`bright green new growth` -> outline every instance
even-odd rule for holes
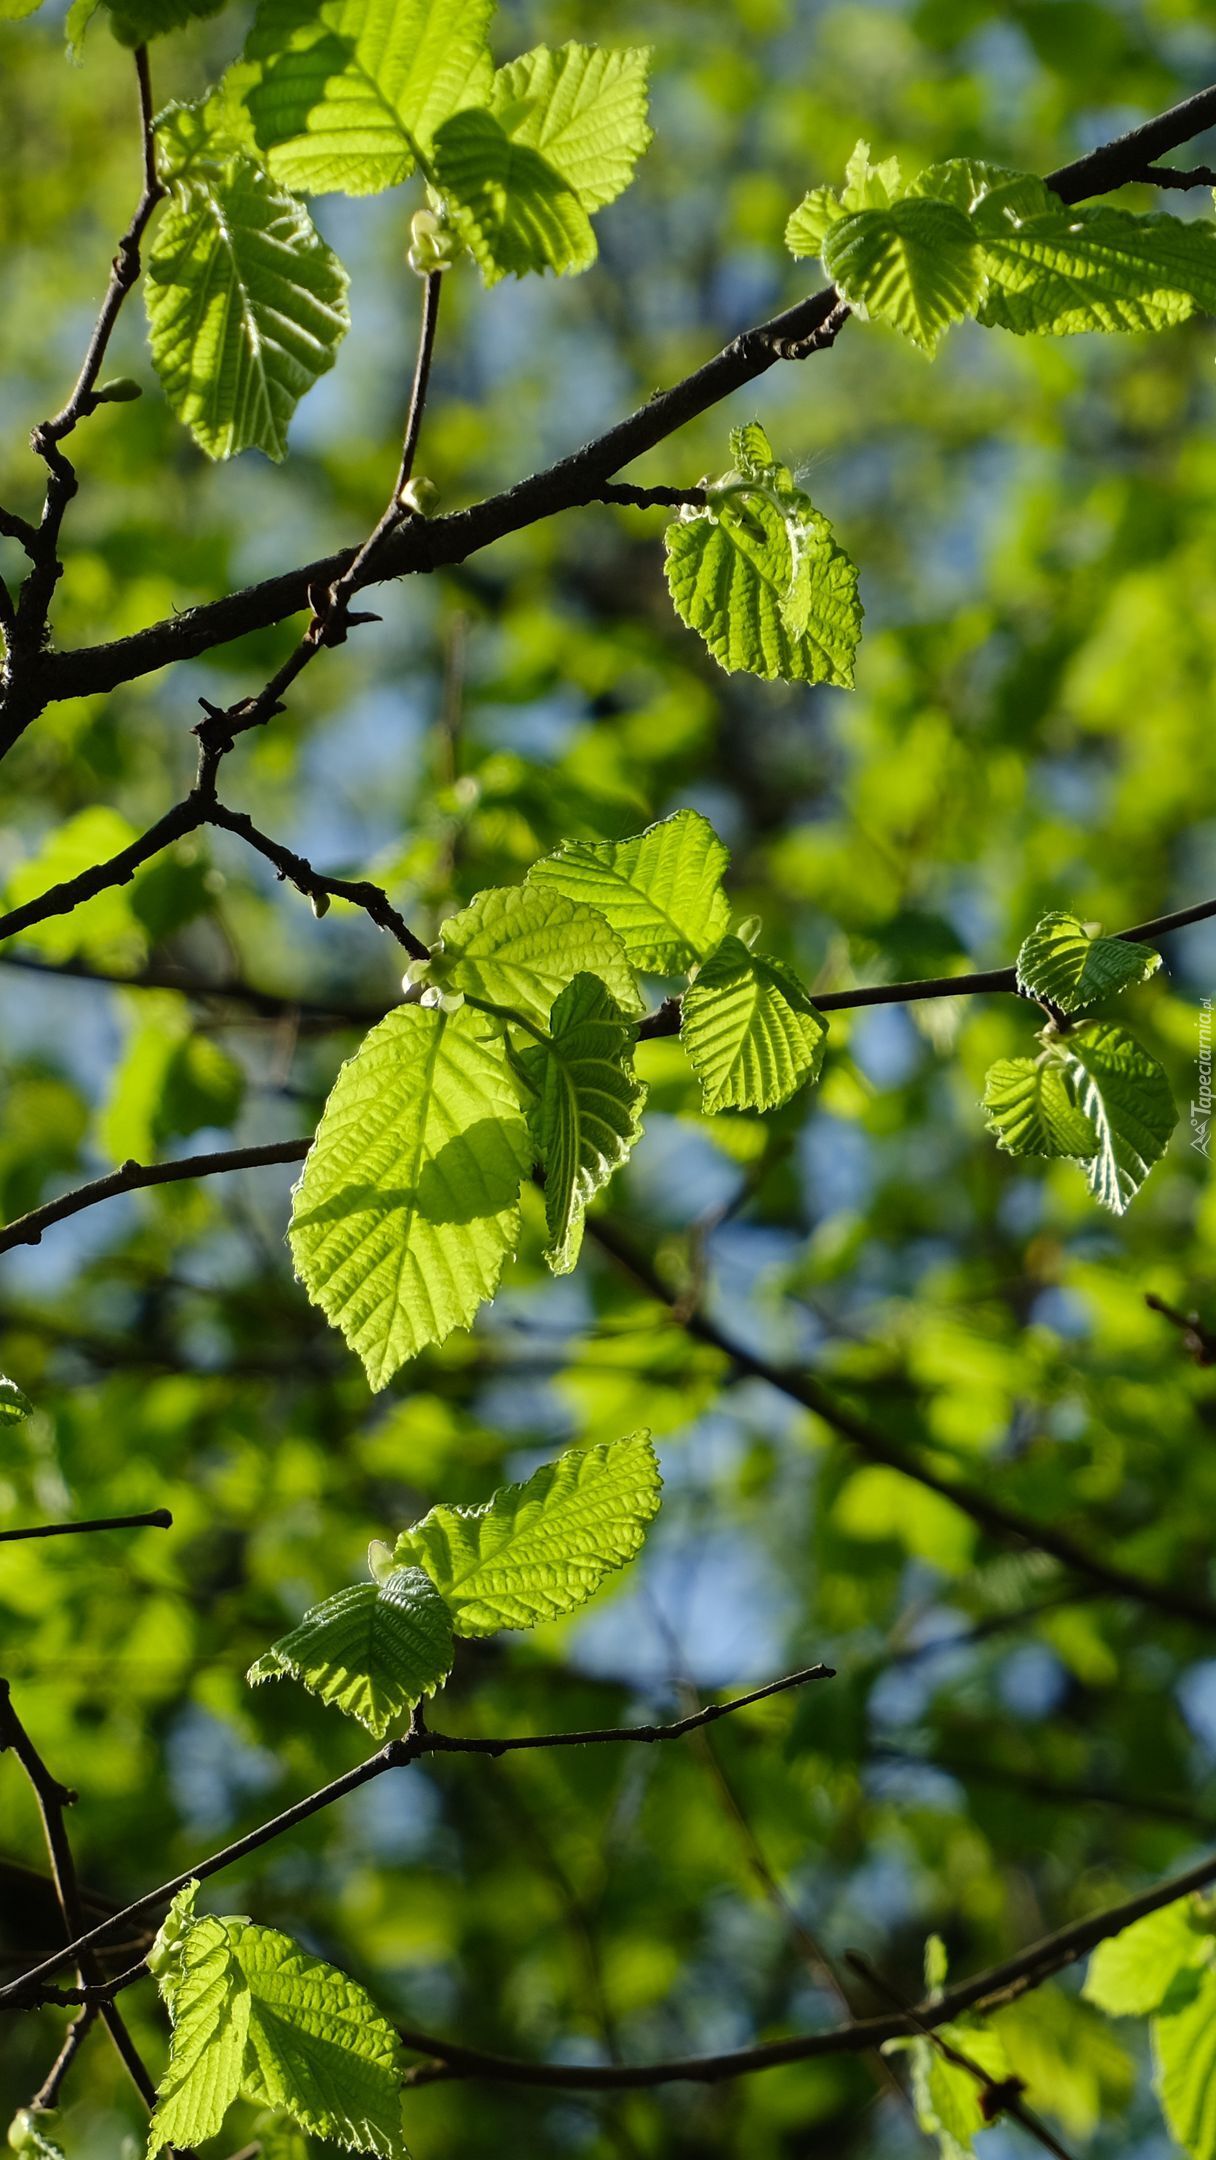
[[[1040,178],[971,159],[952,160],[925,170],[904,190],[896,159],[871,168],[866,144],[857,144],[842,193],[823,187],[810,191],[788,220],[785,242],[796,256],[821,254],[825,268],[855,312],[885,320],[931,354],[948,325],[971,313],[982,324],[1021,335],[1159,329],[1181,322],[1197,311],[1216,313],[1216,225],[1159,214],[1137,215],[1105,205],[1065,205]]]
[[[1096,1128],[1099,1143],[1088,1169],[1090,1188],[1101,1204],[1116,1214],[1123,1214],[1155,1163],[1163,1155],[1179,1115],[1165,1071],[1126,1030],[1114,1023],[1087,1024],[1064,1039],[1069,1067],[1079,1106]]]
[[[148,2149],[150,2158],[167,2144],[197,2144],[217,2132],[232,2101],[240,2095],[284,2112],[308,2132],[385,2160],[404,2160],[406,2150],[401,2129],[402,2052],[397,2036],[363,1989],[340,1971],[303,1951],[286,1936],[239,1918],[195,1917],[196,1882],[177,1896],[150,1958],[173,2024],[170,2060],[159,2089]]]
[[[983,291],[983,266],[971,220],[947,203],[909,195],[885,208],[863,209],[830,224],[823,241],[823,264],[843,297],[856,313],[886,322],[932,356],[944,330],[976,308]]]
[[[515,887],[489,889],[443,924],[428,974],[445,988],[519,1013],[542,1025],[547,1022],[555,997],[580,973],[597,975],[625,1013],[639,1014],[643,1006],[621,937],[597,906],[571,900],[552,887],[530,883]]]
[[[1063,910],[1045,915],[1025,940],[1017,957],[1018,988],[1034,998],[1045,999],[1069,1014],[1080,1011],[1151,976],[1161,964],[1160,954],[1152,947],[1137,942],[1095,935],[1073,914]]]
[[[1095,1125],[1075,1103],[1065,1071],[1059,1063],[1045,1057],[997,1060],[987,1073],[983,1101],[988,1129],[996,1135],[999,1148],[1011,1154],[1088,1159],[1098,1153],[1099,1139]]]
[[[38,2108],[23,2108],[18,2110],[8,2127],[6,2142],[10,2151],[27,2156],[25,2160],[66,2160],[62,2148],[51,2134],[51,2126],[58,2121],[58,2109]]]
[[[246,1677],[251,1685],[291,1675],[321,1699],[359,1720],[379,1741],[425,1696],[432,1695],[450,1672],[453,1648],[450,1615],[427,1575],[417,1567],[395,1569],[384,1579],[345,1589],[307,1612],[300,1623],[251,1666]]]
[[[572,1611],[597,1591],[605,1576],[634,1557],[660,1504],[661,1478],[648,1434],[641,1433],[613,1442],[570,1452],[535,1472],[525,1484],[502,1487],[487,1504],[470,1510],[440,1505],[397,1539],[393,1564],[425,1569],[449,1607],[457,1636],[482,1636],[503,1628],[529,1628]]]
[[[11,1428],[24,1421],[32,1412],[33,1404],[15,1382],[6,1376],[0,1375],[0,1430]]]
[[[981,2104],[981,2085],[972,2073],[948,2058],[930,2035],[917,2035],[884,2043],[883,2054],[908,2053],[911,2062],[913,2106],[920,2129],[937,2140],[940,2160],[973,2160],[975,2135],[989,2125]],[[1010,2076],[1010,2066],[1001,2036],[978,2023],[959,2019],[934,2028],[941,2041],[979,2065],[993,2085]],[[940,1936],[929,1936],[924,1951],[925,1992],[932,1998],[940,1995],[947,1976],[946,1952]]]
[[[734,468],[711,488],[705,508],[685,507],[666,530],[667,580],[677,615],[701,635],[713,656],[727,672],[746,671],[764,678],[851,686],[862,617],[855,566],[835,541],[832,528],[775,458],[762,428],[755,422],[731,433]]]
[[[554,167],[588,214],[608,205],[630,184],[637,161],[653,139],[646,117],[650,48],[601,49],[569,43],[555,52],[542,45],[496,71],[490,108],[516,143],[536,150]]]
[[[701,1081],[703,1108],[710,1113],[729,1108],[771,1110],[782,1104],[821,1069],[828,1026],[791,970],[769,956],[753,954],[737,937],[727,936],[701,968],[683,999],[682,1037],[691,1065]]]
[[[208,456],[223,459],[247,447],[260,448],[277,461],[286,455],[288,422],[301,396],[332,364],[348,323],[345,271],[294,197],[278,192],[258,165],[239,155],[209,170],[198,166],[160,222],[147,265],[146,300],[152,358],[170,404]]]
[[[1216,1940],[1198,1902],[1187,1898],[1151,1914],[1101,1945],[1093,1952],[1084,1988],[1085,1997],[1111,2016],[1149,2015],[1155,2082],[1168,2125],[1178,2143],[1196,2160],[1213,2160],[1216,2146]]]
[[[299,193],[372,194],[408,178],[441,124],[468,104],[480,105],[489,94],[492,73],[485,43],[494,0],[320,0],[263,0],[244,52],[253,77],[243,91],[258,142],[276,179]]]
[[[290,1240],[297,1273],[313,1299],[363,1359],[372,1388],[381,1388],[405,1360],[471,1320],[478,1306],[492,1295],[519,1234],[519,1186],[530,1165],[529,1139],[503,1036],[492,1021],[466,1006],[454,1012],[414,1004],[399,1007],[374,1029],[338,1075],[294,1195]]]
[[[641,1133],[640,1112],[647,1092],[632,1070],[633,1031],[600,979],[583,972],[556,998],[549,1020],[549,1043],[521,1049],[516,1062],[527,1084],[529,1125],[545,1175],[545,1209],[550,1241],[544,1256],[555,1275],[573,1270],[581,1247],[586,1206],[625,1160]]]
[[[668,976],[683,974],[717,945],[729,922],[729,906],[721,881],[730,857],[706,819],[693,810],[682,810],[625,840],[595,842],[569,841],[530,868],[527,886],[559,892],[571,900],[599,911],[619,936],[631,967]]]

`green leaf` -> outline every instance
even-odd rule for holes
[[[717,945],[729,920],[729,904],[720,883],[730,857],[705,817],[686,808],[620,841],[569,841],[531,867],[526,885],[555,891],[602,914],[620,938],[631,967],[668,976],[683,973]]]
[[[42,0],[0,0],[0,21],[17,21],[25,19],[36,12],[42,4]]]
[[[398,1007],[374,1029],[338,1074],[295,1194],[290,1238],[296,1270],[312,1298],[362,1358],[372,1387],[379,1390],[406,1359],[470,1322],[479,1305],[492,1295],[519,1234],[519,1186],[531,1163],[530,1144],[502,1032],[468,1006],[451,1013],[424,1005]]]
[[[159,226],[147,267],[146,296],[152,357],[170,405],[208,456],[222,458],[256,446],[278,461],[286,455],[288,422],[301,396],[331,367],[348,324],[346,273],[297,200],[277,190],[262,170],[245,156],[235,156],[213,171],[201,169],[181,187]]]
[[[984,272],[975,234],[969,219],[954,206],[925,198],[907,197],[881,209],[862,209],[833,224],[825,236],[823,258],[826,270],[855,312],[887,323],[932,355],[944,330],[978,306],[984,287]]]
[[[666,529],[667,580],[677,615],[701,635],[713,656],[727,672],[745,671],[766,678],[851,685],[862,614],[855,566],[835,541],[831,527],[774,459],[763,431],[755,423],[731,434],[738,469],[717,483],[705,508],[686,507]]]
[[[1210,1963],[1215,1945],[1212,1935],[1196,1925],[1194,1905],[1190,1899],[1183,1899],[1154,1912],[1097,1946],[1091,1956],[1083,1989],[1084,1997],[1110,2016],[1145,2015],[1161,2007],[1181,1974]]]
[[[297,1626],[252,1665],[246,1677],[251,1685],[290,1675],[326,1703],[359,1720],[379,1741],[425,1696],[432,1695],[451,1670],[453,1648],[450,1615],[430,1579],[419,1567],[397,1568],[381,1582],[367,1582],[342,1591],[307,1612]]]
[[[920,2128],[938,2141],[941,2160],[971,2160],[975,2135],[989,2126],[980,2102],[981,2085],[973,2074],[946,2058],[928,2038],[916,2037],[911,2047],[913,2103]],[[1003,2041],[997,2033],[960,2022],[946,2024],[938,2028],[941,2039],[975,2061],[994,2084],[1010,2075]]]
[[[149,1959],[173,2020],[173,2042],[152,2125],[150,2156],[168,2142],[195,2143],[215,2134],[232,2099],[239,2094],[287,2114],[307,2131],[386,2160],[408,2160],[401,2130],[401,2083],[404,2065],[399,2039],[364,1990],[342,1972],[305,1952],[286,1936],[238,1917],[196,1917],[193,1907],[199,1884],[192,1882],[175,1899]]]
[[[21,906],[127,847],[137,837],[135,828],[117,812],[99,803],[52,827],[40,849],[14,867],[4,888],[5,911]],[[24,943],[52,961],[62,961],[79,954],[101,964],[138,962],[144,956],[145,940],[133,913],[131,887],[118,886],[99,893],[82,906],[34,925],[22,934]]]
[[[869,143],[859,139],[847,163],[844,189],[837,191],[823,186],[809,192],[791,215],[785,230],[786,245],[796,257],[820,255],[829,227],[849,213],[868,208],[885,208],[902,192],[899,159],[893,156],[877,165],[871,164]]]
[[[234,1920],[226,1922],[250,1996],[251,2008],[242,2087],[246,2096],[287,2113],[306,2130],[360,2152],[400,2160],[407,2154],[401,2127],[401,2082],[405,2066],[398,2036],[361,1986],[334,1967],[314,1957],[277,1931]]]
[[[66,2160],[63,2150],[51,2133],[51,2126],[58,2121],[58,2108],[20,2108],[9,2125],[6,2142],[8,2149],[26,2156],[26,2160]]]
[[[550,1240],[545,1256],[554,1274],[565,1274],[574,1268],[581,1245],[586,1206],[628,1156],[641,1133],[640,1112],[646,1091],[632,1070],[633,1031],[599,978],[585,973],[577,976],[554,1002],[549,1022],[550,1044],[523,1048],[517,1061],[535,1097],[529,1106],[529,1122],[545,1173],[545,1208]]]
[[[257,68],[244,93],[259,143],[275,178],[296,192],[364,195],[395,186],[414,170],[418,150],[427,150],[439,125],[468,103],[484,103],[492,81],[485,40],[494,0],[320,0],[263,0],[246,46],[246,60]]]
[[[1196,2160],[1213,2160],[1216,2155],[1216,1970],[1206,1969],[1191,1999],[1174,2012],[1153,2017],[1151,2029],[1156,2084],[1166,2121],[1177,2142]]]
[[[653,138],[646,119],[649,47],[614,49],[585,46],[571,42],[554,52],[542,45],[497,71],[489,108],[514,143],[537,151],[559,174],[588,214],[617,198],[630,183],[635,165]]]
[[[1076,1106],[1066,1074],[1058,1063],[1028,1057],[998,1060],[987,1071],[983,1101],[988,1129],[996,1135],[999,1148],[1015,1156],[1031,1155],[1088,1159],[1096,1154],[1100,1141],[1094,1123]]]
[[[1087,1025],[1065,1037],[1064,1047],[1081,1108],[1097,1129],[1099,1146],[1089,1166],[1089,1186],[1100,1202],[1116,1214],[1123,1214],[1154,1164],[1164,1153],[1178,1116],[1167,1075],[1162,1068],[1126,1030],[1114,1023]]]
[[[32,1413],[33,1404],[15,1382],[6,1376],[0,1374],[0,1430],[7,1430],[22,1422]]]
[[[191,21],[213,17],[227,4],[227,0],[106,0],[114,36],[124,46],[134,48],[181,28]]]
[[[516,887],[492,888],[476,896],[469,906],[443,923],[429,969],[432,979],[448,988],[521,1013],[544,1025],[556,997],[578,973],[598,976],[622,1010],[639,1014],[642,1003],[621,937],[595,905],[573,900],[551,887],[531,882]]]
[[[259,2115],[252,2125],[252,2134],[259,2147],[258,2160],[309,2160],[314,2150],[290,2119],[279,2113],[267,2111]]]
[[[158,1977],[173,2021],[168,2065],[158,2087],[148,2149],[150,2157],[166,2145],[190,2147],[216,2134],[232,2101],[241,2089],[251,2010],[250,1993],[236,1959],[227,1924],[210,1916],[187,1921],[171,1962]]]
[[[469,1510],[440,1505],[398,1538],[394,1554],[397,1564],[424,1567],[449,1607],[457,1636],[484,1636],[502,1628],[526,1629],[574,1610],[596,1592],[605,1576],[634,1557],[660,1504],[661,1478],[648,1434],[640,1433],[580,1451],[575,1449],[537,1470],[526,1483],[499,1488],[488,1504]]]
[[[487,287],[509,274],[519,276],[551,269],[561,276],[586,270],[595,259],[598,247],[587,213],[574,190],[548,160],[526,144],[515,141],[494,113],[467,109],[452,116],[436,132],[430,158],[431,180],[445,203],[451,222],[478,264]]]
[[[1018,987],[1034,998],[1046,999],[1068,1013],[1078,1012],[1151,976],[1161,964],[1161,955],[1149,945],[1092,934],[1075,914],[1060,910],[1043,916],[1023,943],[1017,958]]]
[[[701,1085],[703,1109],[711,1113],[728,1108],[770,1110],[786,1101],[820,1070],[828,1028],[795,974],[776,958],[752,953],[737,937],[727,936],[701,968],[683,998],[681,1038]]]

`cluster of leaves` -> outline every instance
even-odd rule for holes
[[[478,1508],[438,1505],[389,1544],[375,1540],[368,1557],[372,1580],[326,1599],[251,1667],[250,1684],[288,1675],[383,1739],[451,1670],[454,1637],[484,1637],[503,1629],[530,1628],[575,1610],[637,1553],[660,1502],[661,1478],[648,1434],[637,1434],[547,1462],[523,1484],[503,1486]],[[307,2131],[388,2160],[405,2153],[401,2124],[403,2057],[398,2037],[360,1985],[274,1929],[195,1913],[196,1882],[176,1896],[150,1958],[172,2021],[172,2045],[151,2125],[148,2160],[165,2146],[191,2146],[215,2134],[237,2095],[277,2111]]]
[[[729,932],[729,908],[722,882],[728,853],[703,816],[683,810],[636,835],[616,842],[569,842],[533,865],[523,886],[484,891],[443,926],[429,959],[409,970],[406,1001],[374,1029],[338,1075],[295,1193],[290,1238],[297,1272],[311,1296],[361,1356],[373,1387],[382,1387],[405,1360],[467,1322],[495,1289],[521,1234],[520,1187],[536,1163],[543,1173],[548,1266],[562,1274],[576,1264],[587,1205],[626,1159],[640,1135],[644,1087],[633,1070],[633,1048],[643,1003],[637,976],[687,981],[681,1034],[707,1110],[776,1108],[820,1070],[827,1025],[790,969]]]
[[[971,314],[982,325],[1026,335],[1155,330],[1178,324],[1197,312],[1216,315],[1216,228],[1211,221],[1185,221],[1163,213],[1136,214],[1107,205],[1067,206],[1040,178],[974,159],[954,159],[929,167],[905,186],[895,157],[872,165],[867,144],[859,141],[849,162],[842,191],[821,187],[809,192],[788,221],[785,240],[795,257],[817,256],[854,313],[887,323],[932,356],[946,328]]]
[[[451,1669],[455,1637],[483,1637],[503,1629],[526,1629],[574,1610],[597,1591],[606,1574],[632,1560],[659,1505],[661,1482],[649,1435],[642,1433],[567,1454],[539,1468],[524,1484],[503,1486],[479,1508],[438,1505],[389,1544],[376,1539],[369,1550],[370,1581],[338,1593],[312,1609],[249,1669],[250,1684],[289,1676],[361,1723],[378,1739],[445,1681]]]
[[[1017,961],[1018,989],[1053,1012],[1039,1038],[1044,1047],[1037,1057],[1001,1058],[988,1071],[983,1099],[989,1128],[1009,1154],[1074,1158],[1085,1165],[1091,1192],[1111,1212],[1122,1215],[1167,1146],[1179,1116],[1166,1071],[1121,1024],[1088,1017],[1095,1005],[1152,975],[1160,965],[1160,953],[1146,944],[1101,935],[1067,911],[1045,914],[1024,942]]]

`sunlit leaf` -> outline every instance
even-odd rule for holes
[[[1153,947],[1132,941],[1096,935],[1067,910],[1044,915],[1023,943],[1017,959],[1018,987],[1031,996],[1047,1000],[1068,1013],[1078,1012],[1152,975],[1161,964],[1161,956]]]
[[[1025,1057],[999,1060],[988,1069],[983,1100],[988,1128],[996,1135],[999,1147],[1013,1155],[1061,1156],[1088,1159],[1096,1154],[1100,1141],[1093,1121],[1077,1106],[1069,1077],[1059,1063],[1045,1058]]]
[[[621,937],[598,906],[570,899],[552,886],[531,881],[518,887],[492,888],[476,896],[467,908],[443,923],[430,973],[446,987],[525,1014],[539,1022],[546,1023],[554,1000],[578,973],[597,976],[623,1011],[638,1013],[642,1003]]]
[[[726,937],[701,968],[684,996],[681,1037],[702,1088],[703,1107],[710,1113],[727,1108],[769,1110],[778,1107],[820,1071],[828,1026],[795,974],[776,958],[751,952],[737,937]]]
[[[1127,1031],[1115,1024],[1094,1024],[1077,1028],[1065,1040],[1065,1049],[1079,1107],[1097,1130],[1099,1146],[1089,1166],[1089,1182],[1095,1197],[1115,1214],[1122,1214],[1165,1149],[1179,1116],[1166,1073]]]
[[[550,1044],[524,1047],[517,1060],[529,1086],[529,1122],[545,1173],[545,1208],[550,1242],[545,1255],[554,1273],[567,1273],[575,1266],[581,1246],[586,1206],[625,1160],[641,1133],[640,1112],[646,1092],[631,1068],[634,1032],[597,976],[580,973],[555,1001],[549,1021]]]
[[[254,1662],[247,1676],[252,1685],[290,1674],[324,1702],[359,1720],[378,1739],[383,1739],[391,1725],[399,1725],[417,1702],[433,1693],[450,1672],[453,1634],[449,1614],[428,1576],[418,1567],[393,1570],[386,1578],[345,1589],[307,1612],[297,1626]]]
[[[663,974],[680,974],[716,946],[729,921],[729,904],[720,882],[730,858],[705,817],[684,809],[624,840],[596,842],[569,841],[530,868],[527,885],[555,891],[602,914],[619,936],[631,967]]]
[[[910,196],[883,208],[861,209],[830,225],[823,241],[824,267],[854,311],[885,322],[932,355],[945,329],[976,308],[984,291],[984,275],[979,246],[970,219],[950,204]]]

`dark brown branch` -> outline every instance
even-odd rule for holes
[[[1040,1551],[1107,1594],[1134,1601],[1207,1630],[1216,1630],[1216,1602],[1177,1583],[1149,1580],[1081,1544],[1062,1528],[1028,1515],[1000,1500],[990,1487],[978,1487],[939,1471],[913,1448],[891,1436],[832,1395],[813,1375],[779,1366],[729,1337],[699,1310],[686,1310],[678,1294],[665,1284],[647,1254],[636,1249],[610,1220],[601,1217],[588,1220],[588,1233],[648,1294],[666,1306],[689,1335],[719,1352],[740,1375],[760,1379],[813,1414],[868,1459],[895,1470],[950,1502],[998,1542]]]
[[[1189,190],[1197,187],[1216,188],[1216,169],[1204,166],[1183,170],[1159,165],[1149,164],[1141,171],[1128,177],[1134,180],[1166,190]]]
[[[52,1777],[14,1708],[8,1682],[0,1679],[0,1752],[11,1750],[26,1774],[40,1813],[55,1890],[67,1937],[80,1936],[83,1930],[83,1907],[66,1827],[65,1810],[75,1802],[76,1794]],[[150,2109],[155,2105],[155,2089],[116,2004],[107,1999],[99,2003],[99,2013],[108,2030],[116,2050],[140,2094]],[[102,1981],[101,1965],[89,1948],[71,1945],[57,1962],[75,1962],[84,1988]],[[63,2074],[62,2056],[55,2069]]]
[[[38,1245],[46,1228],[113,1196],[165,1184],[244,1169],[302,1161],[312,1143],[312,1137],[197,1155],[146,1166],[130,1160],[119,1169],[28,1212],[0,1231],[0,1254],[25,1244]]]
[[[381,888],[367,880],[353,881],[321,875],[305,859],[261,832],[246,813],[236,812],[214,801],[204,809],[204,823],[234,833],[274,865],[280,879],[291,882],[300,892],[316,901],[326,902],[334,896],[361,908],[378,926],[388,930],[413,959],[427,959],[428,947],[414,935]]]
[[[36,2113],[53,2109],[57,2106],[61,2088],[80,2046],[100,2014],[100,2005],[90,2001],[82,2006],[77,2016],[69,2026],[56,2061],[30,2104],[31,2110]]]
[[[738,335],[712,359],[582,448],[496,497],[444,517],[411,521],[393,532],[373,566],[375,582],[454,565],[509,534],[567,510],[595,502],[615,474],[790,354],[826,349],[846,319],[831,288]],[[346,549],[100,646],[44,657],[37,668],[37,703],[101,692],[271,625],[306,608],[313,589],[326,590],[349,569],[359,551]],[[1048,184],[1068,203],[1121,186],[1151,159],[1182,144],[1216,119],[1216,87],[1204,90],[1127,135],[1048,176]]]
[[[0,1990],[0,2005],[43,2000],[37,1984],[147,1911],[167,1904],[188,1882],[209,1879],[375,1778],[429,1755],[438,1753],[498,1757],[509,1753],[602,1744],[661,1743],[679,1739],[688,1733],[781,1693],[834,1676],[830,1668],[817,1664],[666,1725],[609,1727],[573,1732],[469,1738],[432,1732],[417,1713],[407,1735],[390,1741],[376,1754],[264,1824],[105,1919]],[[143,1964],[96,1990],[99,1999],[140,1977]],[[89,1988],[52,1997],[60,2001],[94,1999]]]
[[[0,1531],[0,1542],[11,1542],[129,1528],[155,1527],[165,1529],[171,1528],[173,1519],[169,1510],[161,1508],[148,1512],[75,1522],[56,1523]]]
[[[47,890],[42,894],[0,916],[0,939],[6,939],[57,915],[66,914],[103,891],[130,882],[139,867],[180,838],[197,830],[206,821],[207,806],[193,795],[176,804],[146,832],[110,858]]]
[[[1196,1312],[1184,1314],[1153,1293],[1145,1293],[1145,1304],[1179,1330],[1183,1338],[1183,1347],[1198,1365],[1206,1367],[1216,1364],[1216,1334],[1204,1324]]]
[[[383,544],[407,515],[402,499],[411,475],[420,436],[432,364],[443,273],[436,271],[425,277],[420,334],[398,470],[390,497],[374,528],[349,562],[326,586],[311,587],[307,598],[312,609],[311,621],[289,657],[256,696],[224,710],[205,704],[206,718],[194,729],[201,746],[200,787],[213,796],[215,767],[239,734],[262,725],[280,711],[286,692],[322,648],[344,643],[350,626],[377,617],[351,614],[349,602],[358,585],[372,582]],[[425,948],[413,946],[407,931],[402,940],[416,957],[425,957]]]
[[[19,679],[28,664],[35,667],[46,633],[49,612],[62,567],[56,556],[65,512],[77,489],[75,470],[59,446],[97,406],[98,378],[121,307],[140,275],[140,244],[156,206],[168,191],[155,172],[154,109],[146,47],[139,46],[134,55],[138,89],[143,186],[137,207],[112,263],[110,279],[73,391],[59,412],[33,429],[32,448],[48,467],[48,480],[41,522],[28,547],[34,563],[20,596],[10,658],[14,677]],[[6,725],[0,736],[7,748],[11,729]]]

